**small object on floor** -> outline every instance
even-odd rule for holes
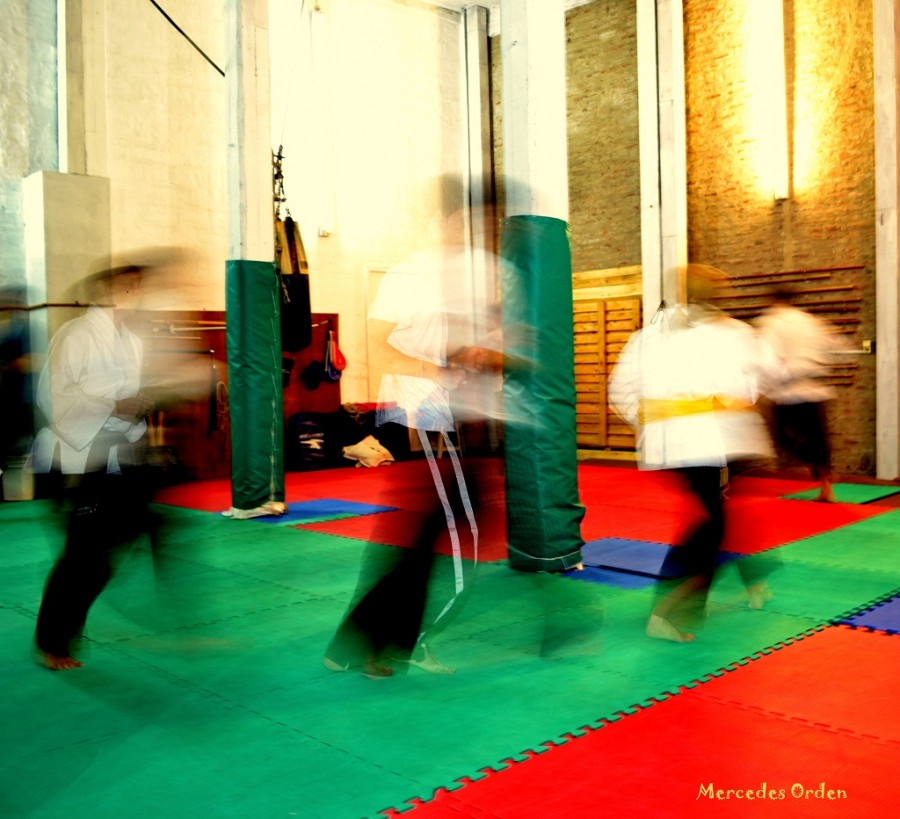
[[[372,435],[368,435],[356,444],[342,448],[343,457],[357,462],[356,466],[371,467],[391,464],[395,460],[392,454]]]
[[[646,626],[645,632],[648,637],[682,643],[694,641],[694,634],[687,632],[681,632],[667,620],[657,615],[651,615]]]

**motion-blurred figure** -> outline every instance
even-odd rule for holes
[[[825,380],[833,371],[836,353],[847,348],[836,329],[825,321],[795,305],[793,293],[785,288],[773,292],[771,305],[755,322],[763,339],[776,353],[782,365],[784,378],[766,389],[766,395],[773,403],[775,438],[780,447],[806,464],[820,487],[818,501],[834,502],[832,459],[827,422],[827,405],[835,396],[835,389]]]
[[[370,367],[381,374],[376,424],[401,426],[424,453],[409,464],[422,473],[412,484],[413,491],[423,488],[415,503],[423,521],[411,538],[410,546],[385,555],[383,547],[364,562],[355,600],[326,652],[325,665],[334,672],[357,668],[373,679],[393,674],[391,663],[411,664],[433,673],[452,673],[429,652],[432,636],[454,616],[470,586],[466,571],[478,559],[479,529],[476,519],[478,483],[464,467],[455,428],[460,420],[481,418],[476,389],[468,391],[463,410],[454,416],[453,395],[465,385],[473,389],[478,375],[496,372],[501,364],[495,338],[486,346],[476,344],[481,317],[472,294],[461,228],[462,188],[458,181],[449,177],[440,179],[442,202],[441,246],[417,253],[385,273],[369,311]],[[436,545],[448,536],[453,557],[453,589],[434,606],[437,615],[426,617]],[[409,490],[399,485],[396,492],[405,492],[404,505],[410,504]]]
[[[775,365],[765,354],[752,328],[705,303],[713,289],[725,280],[725,273],[705,265],[689,264],[687,270],[687,303],[660,310],[649,325],[634,334],[626,345],[609,382],[609,401],[614,410],[637,429],[640,464],[645,469],[670,469],[681,475],[686,487],[702,506],[706,518],[688,532],[680,545],[670,549],[663,566],[663,576],[679,578],[673,588],[662,583],[645,631],[650,637],[681,642],[693,641],[695,635],[683,627],[705,603],[725,531],[724,493],[728,480],[728,466],[734,462],[773,455],[763,418],[754,410],[761,381]],[[751,560],[737,561],[749,593],[749,606],[762,607],[768,594],[764,567]]]
[[[3,496],[4,500],[31,499],[30,474],[24,467],[33,438],[32,361],[29,338],[25,293],[21,288],[8,287],[0,290],[0,470],[3,474]]]
[[[141,391],[143,348],[142,340],[125,326],[118,311],[136,306],[144,272],[141,267],[128,266],[102,272],[89,281],[91,305],[83,315],[66,323],[53,337],[38,385],[38,405],[48,422],[37,434],[33,450],[33,468],[36,473],[60,472],[68,502],[68,526],[64,550],[48,576],[37,622],[36,643],[43,661],[53,670],[73,669],[83,664],[73,656],[74,644],[84,628],[89,609],[111,578],[115,548],[131,542],[153,527],[148,507],[150,489],[144,470],[147,421],[152,402]]]

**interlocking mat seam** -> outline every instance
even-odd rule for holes
[[[793,727],[896,750],[900,740],[868,723],[828,721],[813,709],[779,710],[777,697],[755,705],[739,677],[776,659],[775,666],[790,671],[787,655],[827,630],[874,631],[845,621],[897,598],[895,540],[900,514],[886,509],[875,517],[843,523],[748,554],[781,553],[785,584],[764,612],[748,611],[745,591],[731,567],[710,595],[709,625],[694,649],[643,638],[653,589],[578,589],[565,577],[550,577],[544,584],[496,565],[478,566],[480,579],[459,615],[442,633],[436,654],[459,669],[457,677],[438,677],[414,668],[388,682],[372,682],[355,673],[332,674],[321,665],[322,653],[358,587],[363,558],[393,547],[303,527],[260,527],[181,509],[175,517],[176,554],[170,554],[175,600],[185,608],[157,609],[145,548],[139,558],[143,563],[99,600],[91,645],[95,657],[71,678],[30,668],[31,678],[15,667],[14,644],[5,662],[10,708],[59,698],[74,732],[54,742],[52,729],[29,745],[33,727],[19,726],[23,746],[10,749],[15,758],[44,759],[48,740],[63,750],[51,759],[71,767],[56,779],[65,786],[48,798],[49,810],[62,811],[66,799],[106,795],[99,780],[87,787],[71,751],[93,742],[104,767],[119,764],[123,790],[148,796],[145,779],[174,764],[160,759],[194,760],[193,750],[206,751],[229,776],[196,785],[202,798],[242,798],[329,819],[363,815],[408,813],[442,799],[445,817],[509,819],[509,805],[471,805],[468,796],[481,781],[575,745],[599,731],[651,712],[653,725],[666,714],[703,714],[695,702],[706,700],[711,711],[731,709]],[[5,632],[20,643],[27,642],[38,604],[51,549],[40,543],[28,564],[10,541],[0,546],[22,571],[2,586]],[[259,742],[268,780],[242,772],[222,750],[222,728],[250,768],[255,762],[246,742]],[[159,743],[200,705],[190,737],[177,748]],[[147,691],[144,722],[105,739]],[[132,780],[117,746],[119,737],[130,753],[147,751]],[[100,717],[95,733],[77,731],[83,705]],[[436,582],[452,580],[451,561],[440,556],[434,567]],[[565,639],[558,655],[544,648],[561,630]],[[295,766],[295,779],[284,779],[278,765]],[[161,728],[157,699],[170,713]],[[325,771],[347,759],[346,774]],[[160,793],[193,796],[159,784]],[[210,809],[229,810],[230,802],[211,802]],[[897,639],[891,632],[878,631],[878,640]],[[777,534],[778,521],[769,521],[767,535]],[[634,484],[650,505],[655,496]],[[829,677],[807,675],[825,687]],[[842,517],[824,510],[829,523]],[[290,750],[279,758],[278,741]],[[178,633],[178,640],[152,639]],[[742,548],[754,547],[745,533]]]

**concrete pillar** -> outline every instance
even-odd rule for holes
[[[232,456],[232,508],[228,514],[240,518],[284,513],[283,400],[281,377],[280,290],[274,267],[274,213],[267,14],[268,0],[228,0],[226,7],[227,152],[228,200],[228,259],[226,263],[226,302]]]
[[[228,0],[226,14],[228,144],[227,163],[229,202],[229,259],[272,261],[274,256],[273,215],[272,149],[270,129],[270,99],[267,0]]]
[[[83,0],[58,0],[58,72],[59,170],[65,173],[103,175],[107,174],[106,99],[106,3],[87,3]]]
[[[30,313],[30,339],[35,352],[45,352],[50,337],[66,321],[81,312],[76,309],[51,306],[73,301],[72,287],[86,276],[103,268],[110,255],[110,203],[109,180],[105,178],[52,172],[37,172],[22,180],[23,200],[26,282],[30,303],[36,307]]]
[[[649,322],[662,301],[673,304],[685,298],[683,277],[678,274],[687,262],[686,138],[683,30],[683,10],[681,0],[638,0],[637,13],[638,36],[639,132],[641,172],[641,214],[644,323]]]
[[[898,277],[898,254],[900,250],[900,226],[898,222],[898,187],[900,183],[900,142],[898,138],[898,73],[900,69],[900,14],[895,0],[874,0],[875,134],[876,194],[876,392],[876,475],[882,479],[894,479],[900,476],[900,371],[898,351],[900,288]]]
[[[470,218],[469,227],[471,250],[473,291],[476,322],[481,323],[487,314],[487,306],[495,302],[498,288],[496,265],[492,263],[497,249],[493,218],[494,212],[489,206],[494,202],[494,182],[492,162],[489,38],[487,11],[484,7],[473,6],[464,9],[464,59],[468,140]],[[485,335],[489,328],[485,325],[476,328],[480,335]]]
[[[533,215],[554,217],[565,221],[569,219],[567,131],[566,107],[565,0],[504,0],[501,4],[501,25],[504,170],[506,179],[506,216]]]

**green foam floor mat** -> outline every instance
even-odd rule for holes
[[[900,487],[862,484],[838,483],[833,485],[835,497],[835,502],[842,503],[860,504],[869,503],[896,494],[900,491]],[[815,500],[821,491],[817,487],[815,488],[789,494],[782,496],[787,499],[806,500]]]
[[[513,573],[503,563],[467,567],[468,595],[431,646],[441,661],[456,669],[455,675],[428,675],[415,667],[386,681],[328,672],[321,655],[355,592],[361,566],[395,554],[390,547],[284,527],[263,527],[176,508],[166,509],[161,559],[143,545],[125,554],[117,576],[90,613],[84,669],[54,674],[32,663],[30,643],[42,585],[62,532],[50,508],[37,504],[0,508],[5,537],[0,544],[0,683],[6,693],[0,711],[6,742],[0,765],[0,798],[4,815],[44,819],[82,815],[102,819],[131,815],[244,817],[297,815],[330,818],[373,816],[496,768],[646,704],[739,669],[760,652],[775,651],[851,609],[892,592],[900,575],[899,518],[892,512],[778,548],[781,567],[772,577],[773,599],[766,611],[751,611],[733,566],[720,572],[694,645],[647,641],[642,630],[654,598],[652,589],[618,589],[556,576]],[[453,560],[438,557],[429,612],[435,612],[453,588]]]

